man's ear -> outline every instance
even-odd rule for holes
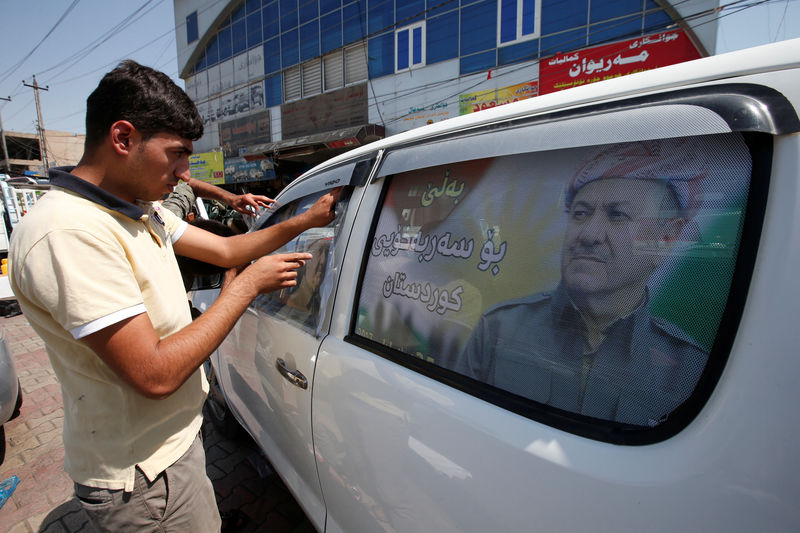
[[[136,128],[128,121],[124,120],[120,120],[113,123],[110,128],[110,141],[116,152],[121,155],[127,155],[131,148],[132,140],[136,133]]]

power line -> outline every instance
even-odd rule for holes
[[[54,31],[74,8],[80,0],[74,0],[72,3],[61,16],[56,23],[39,42],[35,45],[33,49],[29,52],[20,60],[8,70],[0,75],[3,78],[0,83],[4,82],[12,74],[25,62]]]

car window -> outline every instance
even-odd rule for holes
[[[333,286],[335,273],[333,251],[342,221],[347,208],[352,187],[344,187],[337,203],[334,220],[325,227],[307,230],[274,253],[303,252],[311,253],[313,258],[298,270],[297,286],[261,295],[254,300],[252,305],[261,311],[277,318],[291,322],[297,326],[318,336],[322,316]],[[257,229],[274,225],[306,211],[322,196],[331,190],[325,190],[301,197],[281,207],[271,216],[262,222]]]
[[[586,146],[484,158],[420,168],[387,176],[385,192],[363,274],[354,334],[387,356],[430,370],[431,374],[470,391],[488,391],[486,397],[507,399],[535,418],[597,422],[602,428],[657,428],[692,397],[714,351],[725,315],[741,245],[753,165],[750,148],[740,132]]]

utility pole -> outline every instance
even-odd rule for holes
[[[5,169],[6,173],[10,174],[11,170],[6,141],[5,131],[2,122],[2,118],[0,115],[0,139],[2,142],[3,155],[4,155],[3,161],[3,165]],[[0,97],[0,100],[11,101],[10,95],[8,98]]]
[[[23,79],[23,85],[34,89],[38,121],[38,131],[40,139],[40,150],[42,159],[44,166],[44,173],[46,176],[49,166],[45,142],[45,132],[43,124],[39,95],[39,90],[49,90],[49,86],[43,87],[38,86],[35,75],[33,75],[33,85],[27,84]]]

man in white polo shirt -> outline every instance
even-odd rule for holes
[[[198,437],[207,385],[201,366],[257,294],[295,285],[297,271],[311,255],[302,253],[266,255],[307,229],[332,222],[337,192],[328,193],[305,213],[259,232],[225,238],[186,224],[156,202],[189,175],[188,157],[203,131],[202,120],[189,97],[164,74],[127,60],[105,76],[87,101],[85,153],[76,168],[51,171],[51,188],[15,229],[10,248],[10,282],[26,317],[43,340],[63,389],[65,469],[75,482],[76,494],[98,529],[105,531],[220,531],[220,519],[212,486],[206,475],[204,453]],[[236,267],[254,261],[227,285],[214,305],[193,323],[174,253],[226,267]]]

